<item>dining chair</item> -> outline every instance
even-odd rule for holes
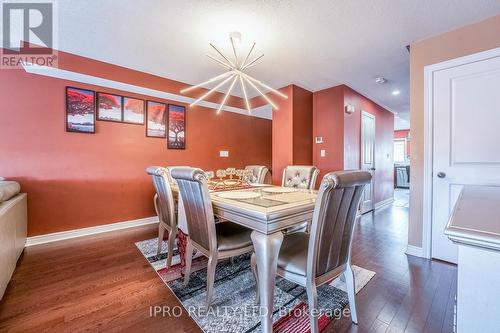
[[[256,165],[249,165],[245,167],[245,170],[249,170],[252,171],[252,175],[248,176],[248,180],[251,184],[252,183],[264,184],[265,180],[265,178],[268,172],[268,168],[266,166]]]
[[[291,165],[284,168],[283,172],[282,181],[282,187],[293,187],[303,189],[314,189],[315,187],[316,180],[319,174],[319,169],[314,166]]]
[[[177,233],[177,221],[175,211],[175,203],[171,188],[171,184],[169,181],[168,172],[166,168],[157,166],[151,166],[146,169],[147,173],[152,176],[153,184],[155,188],[156,192],[154,199],[154,204],[156,212],[159,218],[158,245],[157,252],[158,256],[161,253],[162,243],[164,237],[165,231],[168,231],[167,268],[170,268],[173,254],[175,240]]]
[[[170,183],[171,184],[175,184],[175,182],[173,178],[171,176],[171,172],[173,168],[181,167],[185,168],[186,167],[191,167],[189,166],[166,166],[165,169],[166,167],[168,179]]]
[[[309,307],[309,312],[312,333],[318,332],[318,318],[315,314],[319,313],[317,297],[317,287],[343,274],[346,283],[352,321],[356,324],[358,323],[355,299],[355,284],[354,275],[351,265],[351,247],[354,228],[359,218],[358,210],[365,185],[371,181],[371,174],[366,171],[339,171],[326,174],[321,183],[314,210],[311,230],[309,234],[302,232],[295,233],[284,236],[277,263],[277,274],[282,277],[306,288]],[[256,258],[253,252],[251,260],[251,264],[254,275],[257,276]],[[257,302],[259,297],[257,290]]]
[[[231,222],[215,223],[214,215],[206,177],[202,169],[194,168],[182,168],[178,167],[172,170],[172,176],[177,182],[184,206],[188,232],[188,240],[186,248],[186,263],[184,284],[188,285],[190,277],[193,249],[196,249],[208,258],[207,275],[207,293],[206,304],[209,308],[212,298],[216,266],[218,260],[237,256],[252,251],[253,249],[252,241],[250,235],[252,230]]]

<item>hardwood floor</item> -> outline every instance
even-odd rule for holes
[[[180,304],[176,298],[162,282],[136,248],[133,242],[155,237],[156,226],[148,226],[27,248],[18,264],[15,274],[0,305],[0,332],[68,332],[85,331],[118,332],[201,332],[185,311],[180,317],[150,316],[150,306],[165,305],[172,307]],[[364,215],[356,230],[353,249],[353,263],[378,273],[357,296],[359,325],[353,325],[349,317],[330,323],[324,332],[453,332],[453,309],[456,284],[456,266],[437,261],[432,261],[405,255],[407,231],[408,208],[391,205],[373,214]]]

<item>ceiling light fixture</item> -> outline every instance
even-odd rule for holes
[[[246,108],[251,115],[251,106],[248,97],[247,85],[251,87],[263,97],[274,109],[278,109],[275,103],[267,96],[263,90],[266,90],[276,94],[287,100],[288,96],[277,90],[245,73],[245,70],[256,65],[255,64],[265,55],[263,54],[249,61],[250,56],[256,44],[255,41],[243,61],[238,56],[236,45],[240,43],[241,39],[241,33],[237,32],[232,32],[229,36],[234,58],[228,57],[219,50],[213,43],[208,44],[218,53],[217,57],[207,54],[208,57],[226,69],[227,71],[223,73],[198,84],[189,87],[181,90],[183,94],[196,88],[200,88],[208,84],[220,81],[217,85],[205,93],[189,105],[193,106],[205,99],[215,91],[230,81],[230,85],[217,111],[218,114],[221,111],[237,82],[239,83],[243,92]]]
[[[395,96],[399,95],[401,93],[400,90],[394,90],[393,92],[392,90],[392,95]]]
[[[387,80],[383,77],[376,77],[375,80],[376,83],[379,84],[383,84],[387,82]]]

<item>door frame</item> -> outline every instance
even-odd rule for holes
[[[431,259],[432,249],[432,191],[433,149],[433,118],[434,114],[433,105],[434,98],[433,94],[434,84],[434,73],[443,70],[493,58],[500,56],[500,47],[472,54],[430,65],[424,66],[424,149],[423,196],[422,246],[421,257]],[[409,250],[416,247],[408,245]],[[413,255],[416,251],[411,251]],[[411,180],[410,184],[415,183]]]
[[[376,142],[376,116],[366,111],[362,110],[361,109],[360,124],[360,163],[360,169],[362,169],[364,159],[363,138],[364,140],[363,125],[363,115],[373,119],[373,133],[374,131],[372,157],[373,159],[372,168],[376,168],[375,148]],[[375,183],[374,177],[372,177],[371,184],[370,189],[371,187],[371,197],[373,209],[364,212],[375,211],[374,191]],[[376,170],[368,170],[374,175]]]

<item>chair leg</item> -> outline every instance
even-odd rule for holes
[[[306,288],[308,300],[309,310],[309,314],[311,330],[311,333],[319,333],[318,320],[318,308],[317,293],[316,286],[313,281],[313,283],[306,283],[308,284]]]
[[[162,248],[162,244],[166,228],[164,226],[160,221],[158,229],[158,245],[157,254],[159,255],[161,252]]]
[[[192,260],[193,254],[193,247],[191,241],[188,239],[185,256],[186,263],[185,272],[184,282],[184,286],[186,286],[189,282],[190,277]]]
[[[254,251],[251,256],[251,266],[252,272],[255,278],[256,284],[256,291],[255,304],[259,304],[260,302],[258,283],[258,278],[256,262],[256,255]]]
[[[214,283],[217,260],[216,256],[212,255],[209,258],[207,268],[207,292],[206,307],[209,308],[212,300]]]
[[[176,229],[174,228],[172,228],[169,233],[168,238],[168,244],[167,263],[167,268],[168,270],[171,266],[172,259],[176,236]]]
[[[351,315],[352,322],[356,324],[358,323],[357,315],[357,311],[355,299],[355,283],[354,274],[351,266],[349,265],[348,264],[344,274],[346,282],[348,296]]]

